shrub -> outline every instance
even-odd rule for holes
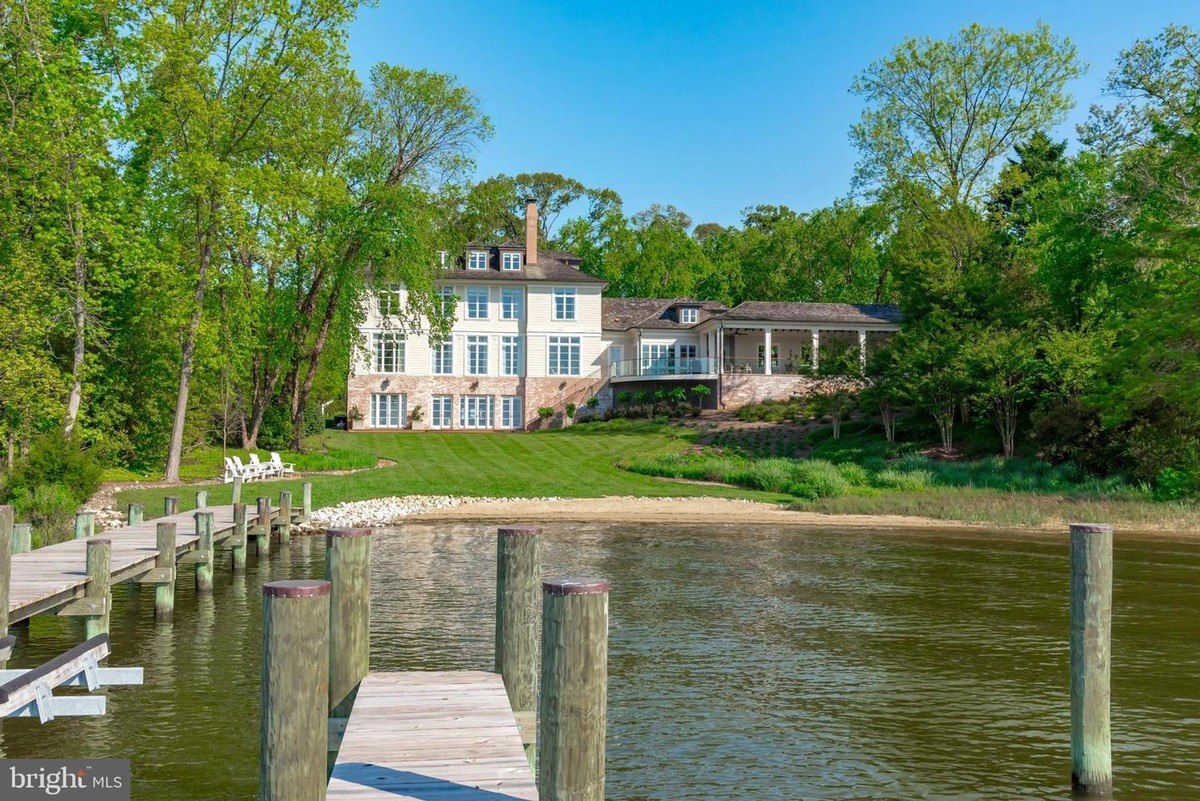
[[[866,468],[858,464],[849,462],[838,464],[836,468],[839,474],[852,486],[870,486],[870,476]]]
[[[586,406],[590,409],[594,410],[599,406],[600,400],[597,396],[593,395],[586,400]]]
[[[272,404],[265,410],[257,441],[258,447],[268,450],[282,450],[288,448],[291,444],[293,436],[293,430],[289,410],[283,404]]]
[[[67,439],[56,433],[42,435],[33,441],[27,456],[16,464],[0,489],[0,498],[30,497],[37,488],[50,485],[60,485],[77,504],[86,501],[96,490],[100,482],[101,468],[73,439]]]
[[[840,473],[834,465],[823,460],[796,461],[792,476],[792,482],[787,489],[789,493],[801,498],[812,499],[834,497],[848,493],[851,488],[850,482]]]
[[[880,470],[874,477],[874,483],[881,488],[908,491],[919,491],[927,488],[933,483],[933,474],[926,470],[904,470],[889,469]]]
[[[1163,468],[1157,476],[1155,483],[1155,497],[1164,500],[1182,500],[1196,497],[1200,492],[1200,475],[1189,471],[1178,470],[1173,468]]]
[[[542,420],[548,420],[553,417],[555,412],[553,408],[544,406],[539,408],[537,411],[538,417]]]
[[[37,538],[37,547],[64,541],[71,536],[72,524],[77,508],[81,502],[65,484],[57,483],[50,483],[31,488],[24,487],[11,498],[19,518],[32,524],[33,530]]]
[[[302,436],[307,437],[318,435],[324,431],[324,416],[321,414],[320,403],[312,402],[307,405],[304,412],[302,426]],[[290,445],[290,441],[285,446]]]
[[[567,403],[565,406],[565,411],[567,418],[574,419],[577,411],[577,406],[573,403]]]

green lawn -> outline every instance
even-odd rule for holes
[[[616,465],[620,460],[640,455],[682,451],[690,445],[695,432],[650,422],[616,421],[609,423],[581,425],[562,430],[522,434],[437,432],[367,433],[329,432],[324,441],[339,463],[349,461],[373,465],[377,459],[393,460],[397,465],[346,475],[310,474],[303,479],[248,484],[244,497],[251,502],[261,492],[277,497],[280,490],[291,490],[297,498],[302,480],[312,481],[314,506],[325,506],[340,502],[409,494],[450,495],[486,497],[600,497],[608,495],[659,496],[716,496],[779,502],[791,500],[787,495],[726,487],[671,482],[627,472]],[[117,497],[121,505],[134,500],[145,504],[149,514],[158,510],[165,495],[182,495],[184,509],[190,505],[190,492],[177,487],[122,491]],[[220,473],[220,452],[215,450],[207,467],[194,461],[188,474],[212,477]],[[231,486],[208,486],[210,504],[229,503]]]

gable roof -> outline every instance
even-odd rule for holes
[[[703,301],[687,298],[656,299],[652,298],[606,298],[602,298],[602,328],[610,330],[628,330],[632,328],[669,329],[689,329],[728,310],[725,305],[712,301]],[[679,307],[695,307],[699,309],[697,323],[680,323],[676,311]]]
[[[605,280],[580,271],[577,266],[582,261],[572,254],[561,251],[539,251],[537,264],[522,263],[520,270],[501,270],[499,253],[503,250],[523,250],[524,246],[510,239],[500,243],[469,242],[466,251],[486,250],[488,254],[488,268],[481,270],[467,270],[464,265],[447,269],[442,276],[442,280],[476,280],[533,281],[556,282],[574,284],[607,284]]]

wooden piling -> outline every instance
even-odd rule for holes
[[[274,581],[263,585],[263,634],[260,748],[260,801],[325,801],[327,784],[329,631],[330,583],[325,581]]]
[[[10,505],[0,505],[0,640],[8,636],[9,618],[9,606],[11,574],[11,564],[14,510]],[[0,668],[5,668],[6,660],[0,659]]]
[[[247,512],[245,504],[239,502],[233,505],[233,516],[234,530],[231,535],[232,573],[237,574],[244,573],[246,568],[247,542],[248,535]]]
[[[254,530],[254,534],[256,545],[256,553],[260,556],[269,556],[271,549],[271,531],[272,523],[271,502],[269,497],[258,497],[257,502],[257,523]]]
[[[195,586],[198,594],[207,594],[213,591],[213,566],[215,559],[215,554],[213,534],[213,512],[197,512],[195,516],[195,522],[198,552],[195,570]]]
[[[330,610],[330,647],[328,708],[330,717],[348,717],[360,682],[368,672],[370,633],[370,564],[371,530],[364,528],[350,529],[333,529],[327,532],[326,577],[331,585]]]
[[[312,504],[312,485],[309,481],[302,483],[302,505],[300,522],[307,523],[311,522]]]
[[[168,496],[164,498],[164,516],[172,516],[178,514],[178,498],[173,496]]]
[[[531,729],[536,716],[537,700],[537,678],[538,618],[540,606],[540,528],[535,526],[511,526],[498,529],[495,625],[495,671],[502,676],[511,707],[525,729]],[[536,764],[534,737],[526,736],[526,752],[532,766]]]
[[[1113,793],[1110,715],[1111,690],[1110,686],[1112,594],[1112,526],[1099,524],[1071,524],[1070,529],[1070,675],[1072,787],[1076,794],[1089,797],[1108,798]]]
[[[208,504],[208,492],[204,490],[196,491],[195,498],[196,509],[201,510],[207,508]]]
[[[83,539],[94,535],[95,531],[95,512],[81,512],[76,514],[74,528],[74,535],[75,539]]]
[[[99,635],[108,633],[111,604],[111,540],[93,537],[88,539],[86,547],[86,573],[89,580],[85,588],[85,598],[99,605],[102,611],[84,616],[86,638],[90,639]]]
[[[130,503],[127,508],[127,524],[130,526],[141,524],[144,520],[144,506],[140,503]]]
[[[175,587],[177,525],[173,522],[161,522],[157,524],[156,535],[157,554],[155,564],[158,569],[168,571],[169,581],[161,582],[156,585],[155,600],[155,621],[168,622],[173,618]]]
[[[232,496],[231,503],[236,505],[236,504],[241,503],[241,498],[243,483],[243,479],[240,477],[234,477],[232,481]]]
[[[280,518],[278,528],[281,542],[289,542],[291,530],[291,504],[292,496],[290,491],[281,491],[279,503]]]
[[[604,801],[608,615],[609,581],[581,578],[551,581],[543,583],[542,639],[542,665],[538,715],[537,782],[541,801]]]
[[[22,524],[14,524],[12,530],[12,541],[11,552],[14,554],[31,552],[32,548],[32,525],[28,523]]]

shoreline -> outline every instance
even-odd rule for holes
[[[449,498],[440,495],[428,507],[416,500],[421,496],[358,502],[362,504],[384,503],[404,510],[389,521],[375,520],[370,523],[378,527],[397,526],[410,522],[509,523],[556,523],[701,524],[712,522],[723,524],[774,525],[786,527],[860,530],[929,531],[976,533],[994,531],[1012,534],[1066,537],[1067,522],[1049,521],[1039,526],[975,523],[905,515],[832,514],[792,510],[780,505],[756,501],[698,496],[664,497],[609,496],[597,498]],[[1161,528],[1117,524],[1117,535],[1182,540],[1200,540],[1200,533]],[[315,510],[314,518],[338,516],[338,506]]]

